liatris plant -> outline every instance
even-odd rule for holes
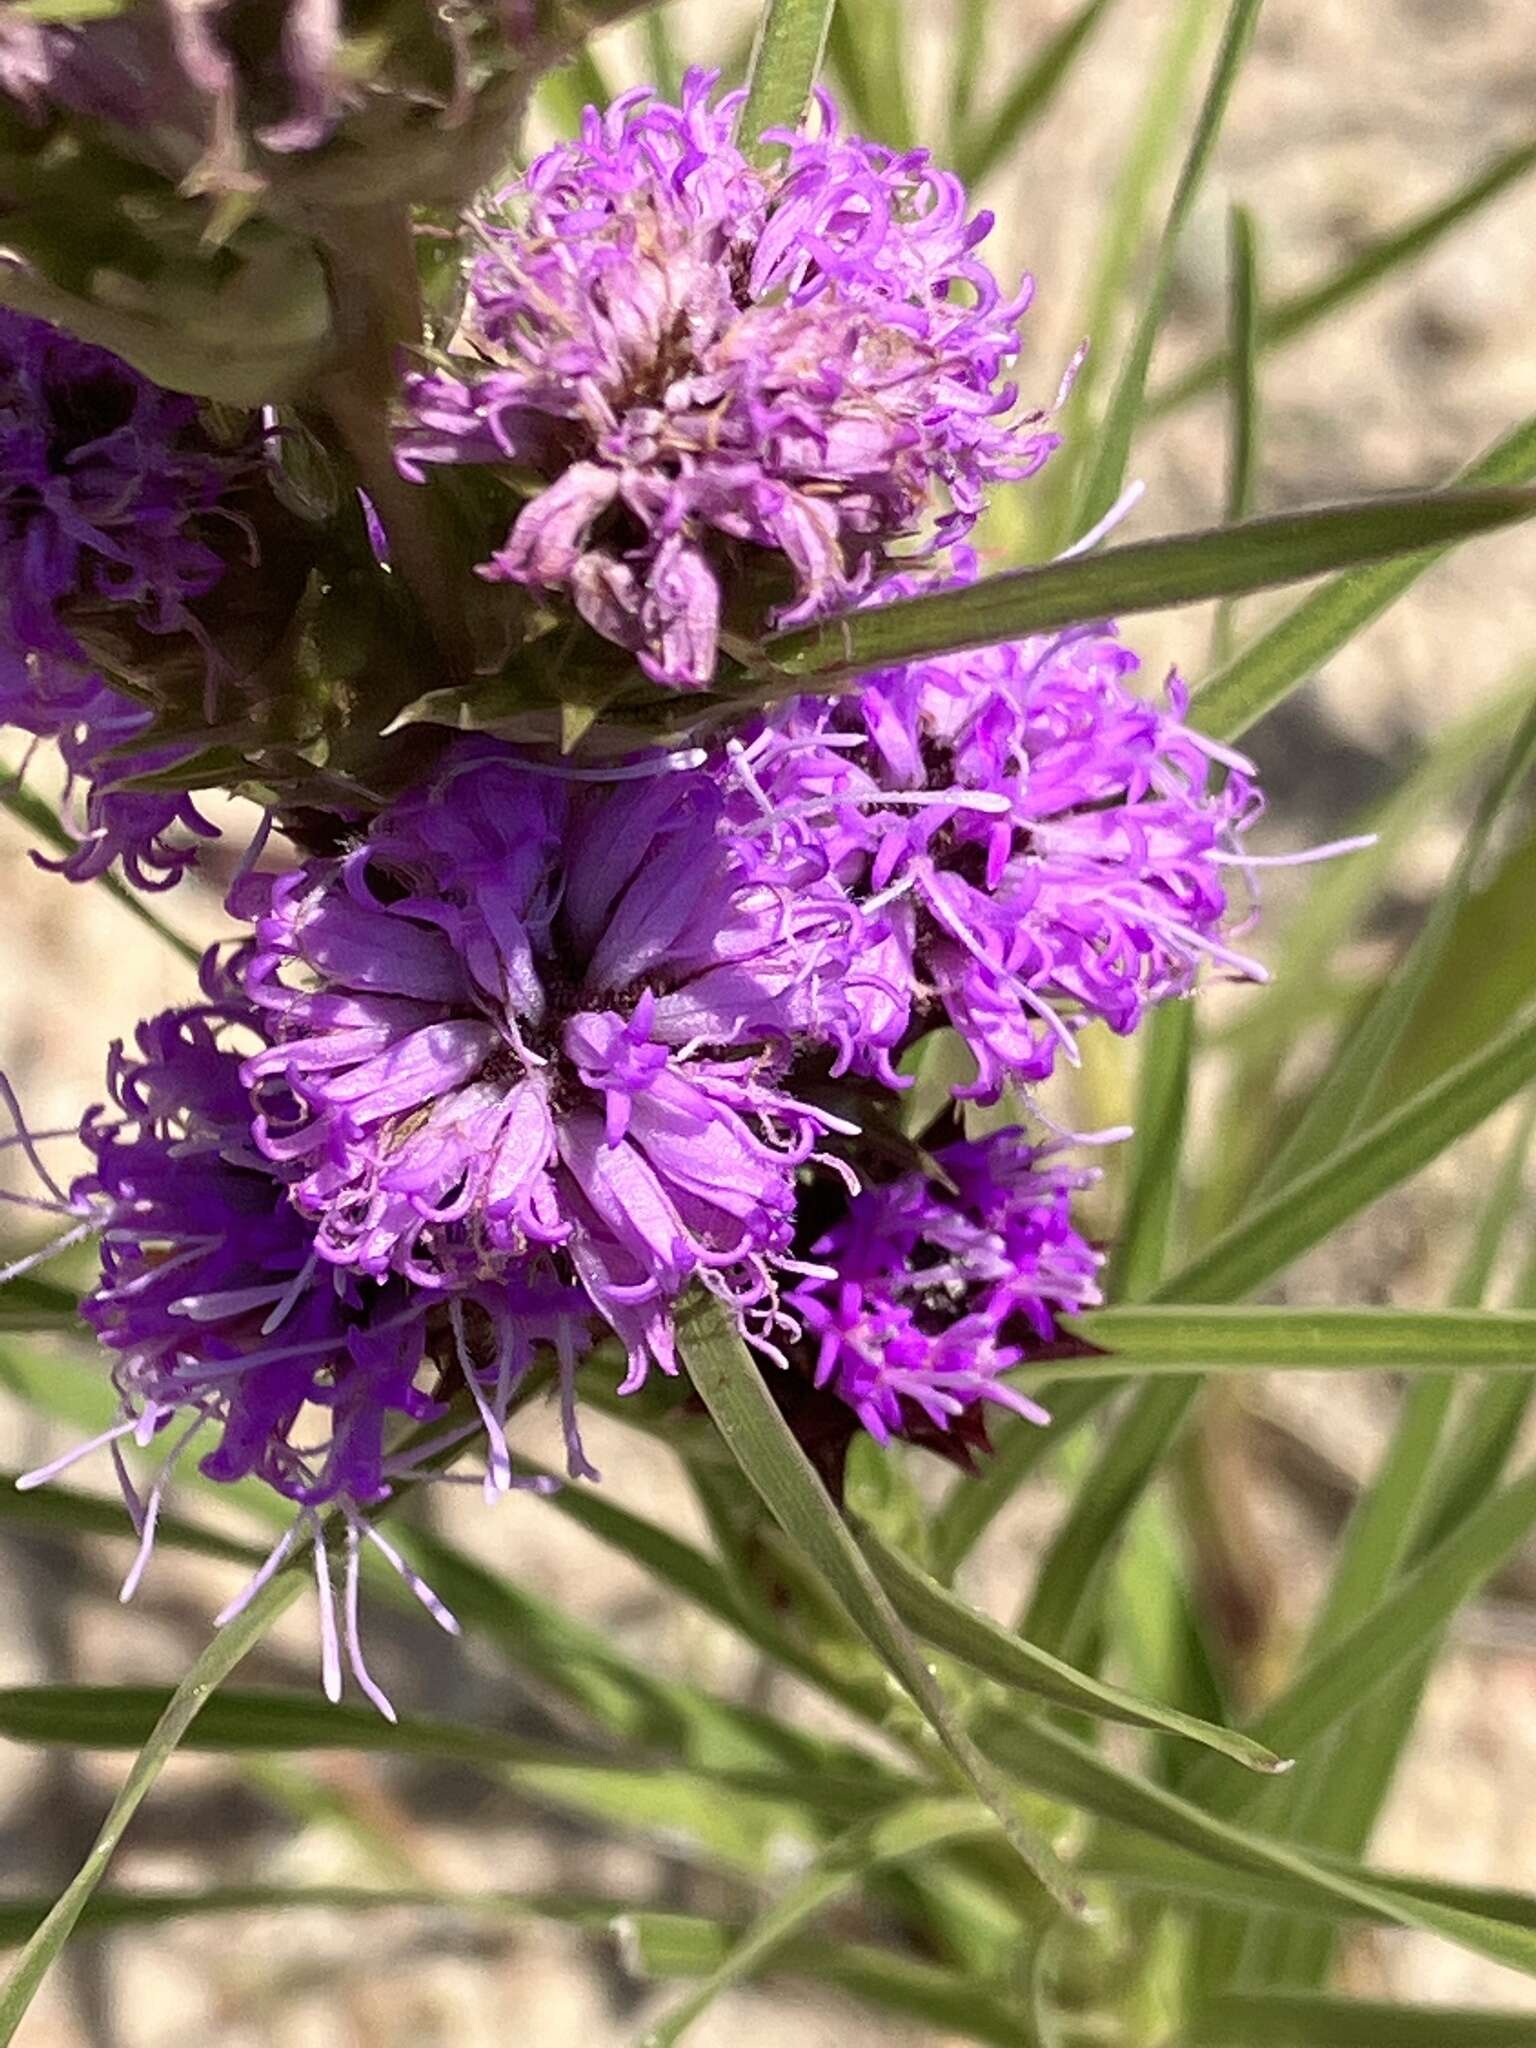
[[[1525,2022],[1348,1998],[1333,1972],[1354,1923],[1421,1930],[1536,1976],[1530,1899],[1368,1863],[1371,1832],[1447,1626],[1536,1523],[1531,1476],[1504,1479],[1536,1368],[1536,1290],[1483,1307],[1521,1185],[1529,1111],[1478,1208],[1446,1309],[1276,1302],[1285,1270],[1536,1083],[1529,987],[1484,970],[1489,916],[1529,901],[1530,835],[1503,844],[1536,748],[1528,683],[1452,738],[1363,831],[1304,826],[1237,744],[1446,548],[1536,510],[1536,427],[1522,424],[1453,486],[1251,519],[1258,358],[1530,168],[1530,147],[1305,299],[1258,309],[1251,223],[1236,216],[1226,352],[1147,400],[1176,255],[1259,10],[1233,0],[1123,362],[1101,382],[1128,279],[1106,274],[1098,352],[1043,359],[1007,231],[972,195],[1080,62],[1105,0],[1071,12],[986,115],[982,65],[1006,10],[965,7],[946,151],[914,144],[901,34],[918,0],[768,0],[744,79],[676,65],[662,13],[605,1],[103,4],[0,18],[0,717],[16,740],[7,806],[40,836],[60,927],[96,882],[196,962],[181,996],[103,1054],[100,1098],[45,1132],[7,1080],[16,1236],[0,1279],[6,1385],[59,1435],[11,1490],[11,1525],[132,1544],[122,1594],[142,1616],[191,1552],[234,1566],[210,1638],[167,1690],[57,1682],[0,1692],[0,1730],[21,1740],[140,1749],[86,1862],[59,1899],[0,1913],[22,1952],[0,2007],[9,2042],[76,1924],[307,1904],[546,1914],[621,1937],[630,1976],[699,1980],[643,2022],[661,2048],[750,1977],[833,1985],[940,2041],[1166,2048],[1525,2039]],[[1245,1516],[1253,1459],[1228,1376],[1303,1367],[1416,1375],[1310,1622],[1271,1599]],[[307,1751],[443,1756],[642,1843],[623,1896],[573,1899],[509,1885],[406,1893],[374,1792],[315,1777]],[[103,1886],[131,1817],[179,1746],[281,1752],[297,1825],[338,1805],[380,1869],[375,1889]],[[546,1602],[539,1543],[568,1516],[760,1659],[751,1690]],[[1215,383],[1230,397],[1226,523],[1164,540],[1125,539],[1139,423]],[[1337,962],[1420,810],[1505,746],[1451,878],[1402,956],[1372,982]],[[1189,0],[1107,237],[1126,255],[1206,7]],[[299,1598],[313,1610],[323,1693],[225,1686]],[[1122,618],[1221,599],[1215,658],[1149,674]],[[978,1585],[968,1562],[1028,1483],[1048,1477],[1054,1522]],[[538,1681],[541,1744],[462,1710],[486,1667]],[[610,93],[585,36],[642,13],[655,77]],[[1233,653],[1235,599],[1320,575],[1330,579]],[[1265,871],[1338,858],[1289,927],[1261,914]],[[193,949],[144,898],[217,888],[226,919]],[[400,1634],[417,1604],[457,1642]]]

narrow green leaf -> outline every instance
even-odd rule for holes
[[[1232,0],[1213,70],[1180,173],[1159,247],[1153,278],[1104,417],[1096,433],[1092,458],[1077,505],[1075,527],[1085,533],[1110,512],[1124,485],[1132,440],[1143,407],[1147,376],[1173,284],[1178,246],[1203,180],[1243,61],[1249,48],[1262,0]]]
[[[57,1484],[23,1492],[16,1489],[16,1473],[0,1472],[0,1522],[50,1529],[75,1535],[92,1534],[138,1541],[121,1500],[90,1496]],[[254,1570],[264,1561],[267,1548],[237,1541],[172,1514],[162,1513],[156,1525],[156,1546],[241,1563]]]
[[[1172,1791],[1117,1769],[1092,1749],[1042,1721],[1028,1723],[1016,1718],[981,1720],[977,1734],[990,1754],[1019,1781],[1110,1823],[1149,1836],[1156,1855],[1183,1850],[1221,1866],[1224,1872],[1282,1881],[1295,1909],[1337,1913],[1339,1909],[1434,1933],[1476,1952],[1536,1976],[1536,1902],[1515,1894],[1506,1917],[1418,1879],[1384,1878],[1339,1859],[1317,1857],[1235,1826]],[[1083,1867],[1094,1867],[1099,1858],[1090,1854]]]
[[[1197,1303],[1235,1300],[1252,1291],[1377,1198],[1410,1177],[1536,1077],[1536,1016],[1519,1019],[1482,1049],[1240,1219],[1158,1290],[1159,1300]]]
[[[41,1332],[51,1330],[76,1330],[80,1328],[79,1299],[70,1289],[33,1275],[22,1275],[0,1286],[0,1331]]]
[[[858,131],[902,152],[916,143],[905,62],[906,22],[903,12],[907,0],[838,0],[832,15],[827,55]]]
[[[1283,1760],[1234,1731],[1136,1697],[1083,1672],[1005,1630],[963,1603],[867,1528],[857,1532],[864,1552],[904,1621],[921,1637],[1008,1687],[1102,1719],[1182,1736],[1254,1771],[1271,1775],[1289,1768]]]
[[[1110,1301],[1137,1300],[1152,1292],[1165,1268],[1179,1189],[1195,1025],[1194,1005],[1188,1001],[1161,1005],[1142,1028],[1137,1103],[1127,1193],[1106,1277],[1105,1292]]]
[[[746,1477],[790,1539],[832,1588],[853,1623],[918,1707],[968,1782],[999,1820],[1014,1851],[1047,1892],[1074,1911],[1080,1904],[1078,1894],[1051,1851],[1024,1828],[1009,1792],[966,1734],[918,1645],[911,1638],[792,1435],[727,1314],[710,1295],[697,1290],[685,1298],[678,1315],[679,1348],[692,1381]]]
[[[1427,251],[1445,234],[1536,167],[1536,142],[1526,142],[1504,153],[1463,187],[1346,261],[1321,281],[1263,309],[1257,321],[1257,350],[1267,352],[1293,339]],[[1155,418],[1220,385],[1231,373],[1231,344],[1226,352],[1212,355],[1151,396],[1147,413]]]
[[[1258,309],[1258,266],[1255,223],[1248,209],[1235,205],[1229,211],[1228,242],[1228,324],[1229,352],[1226,379],[1228,422],[1228,468],[1224,515],[1229,524],[1249,517],[1254,508],[1258,462],[1259,404],[1256,352]],[[1213,632],[1213,662],[1217,665],[1231,657],[1235,611],[1234,601],[1225,599],[1218,607]]]
[[[1071,74],[1076,61],[1113,0],[1080,0],[1080,5],[1025,63],[1009,86],[998,110],[988,126],[975,131],[968,125],[956,134],[955,169],[968,186],[978,183],[1002,163],[1032,124],[1043,116]]]
[[[216,1633],[177,1687],[134,1762],[80,1870],[25,1945],[0,1996],[0,2043],[11,2043],[47,1973],[60,1954],[85,1905],[101,1881],[131,1819],[222,1680],[232,1672],[282,1612],[294,1601],[305,1582],[292,1568],[284,1568],[257,1593],[244,1610]]]
[[[968,1800],[922,1800],[852,1829],[829,1847],[783,1897],[770,1907],[696,1990],[646,2032],[641,2048],[673,2048],[722,1992],[760,1970],[824,1908],[882,1866],[921,1856],[960,1840],[993,1834],[995,1824],[982,1808]]]
[[[1471,890],[1498,822],[1536,768],[1536,704],[1533,700],[1480,804],[1444,886],[1437,893],[1411,947],[1384,978],[1376,996],[1342,1046],[1333,1053],[1326,1072],[1257,1186],[1260,1191],[1280,1187],[1340,1147],[1381,1105],[1383,1077],[1409,1029],[1414,1014],[1454,942]]]
[[[1102,1348],[1104,1356],[1073,1361],[1072,1378],[1219,1371],[1357,1371],[1536,1370],[1536,1312],[1372,1308],[1329,1309],[1159,1304],[1110,1308],[1062,1320],[1065,1332]]]
[[[1198,2008],[1175,2038],[1171,2048],[1513,2048],[1536,2037],[1536,2021],[1529,2012],[1505,2012],[1334,1998],[1315,1994],[1271,1992],[1220,1998]]]
[[[41,841],[56,852],[67,855],[75,850],[77,843],[48,804],[12,776],[0,781],[0,805]],[[136,918],[193,966],[201,959],[201,950],[177,933],[154,911],[141,894],[130,889],[115,872],[108,871],[98,878],[107,892]]]
[[[1239,525],[1141,542],[988,577],[968,587],[913,597],[771,637],[763,646],[770,676],[838,683],[882,666],[1053,631],[1072,624],[1238,595],[1393,556],[1411,556],[1421,567],[1426,553],[1524,519],[1536,511],[1536,490],[1490,488],[1409,493],[1257,518]],[[1228,738],[1226,683],[1218,678],[1217,714],[1198,719],[1202,730]]]
[[[972,103],[985,58],[988,26],[991,14],[991,0],[960,0],[958,28],[952,37],[953,57],[949,83],[947,113],[947,156],[951,163],[958,164],[961,159],[966,133],[972,118]]]
[[[643,16],[650,81],[662,99],[675,102],[679,95],[683,70],[672,41],[665,8],[660,4],[653,4]]]
[[[824,56],[835,0],[765,0],[748,77],[747,97],[738,129],[745,155],[759,163],[773,156],[773,145],[764,146],[761,139],[767,130],[796,127],[801,121]]]
[[[1302,683],[1408,589],[1439,557],[1439,550],[1429,549],[1374,566],[1350,569],[1326,583],[1252,641],[1195,693],[1190,721],[1203,732],[1226,743],[1235,740]],[[1514,429],[1455,480],[1459,488],[1508,487],[1527,483],[1536,472],[1536,417]]]
[[[1267,1745],[1297,1754],[1365,1701],[1395,1672],[1435,1637],[1464,1601],[1519,1548],[1536,1522],[1536,1472],[1531,1472],[1485,1499],[1413,1569],[1402,1577],[1362,1620],[1313,1658],[1256,1720],[1250,1732]],[[1203,1759],[1190,1773],[1186,1784],[1192,1798],[1204,1794],[1220,1811],[1237,1811],[1244,1798],[1228,1778],[1218,1782]]]

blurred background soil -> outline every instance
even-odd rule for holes
[[[1536,101],[1536,41],[1518,0],[1269,0],[1185,254],[1157,378],[1206,352],[1221,336],[1226,205],[1238,197],[1258,214],[1268,296],[1308,283],[1530,133]],[[32,2011],[26,2048],[480,2048],[516,2033],[550,2048],[601,2048],[631,2040],[655,1996],[627,1977],[615,1943],[544,1928],[399,1911],[355,1919],[318,1913],[191,1924],[84,1945]],[[1438,480],[1536,408],[1536,178],[1528,177],[1407,275],[1264,365],[1263,508]],[[317,1763],[335,1811],[298,1822],[282,1775],[202,1758],[177,1761],[134,1829],[116,1870],[123,1885],[379,1880],[360,1826],[388,1839],[397,1877],[435,1885],[626,1889],[663,1870],[679,1905],[695,1896],[680,1865],[547,1815],[467,1774],[335,1758]],[[1270,788],[1275,845],[1326,837],[1413,761],[1429,734],[1497,691],[1536,650],[1536,548],[1520,533],[1471,547],[1438,568],[1252,741]],[[1536,1560],[1460,1621],[1376,1844],[1384,1862],[1487,1883],[1536,1884]],[[99,1091],[105,1044],[187,989],[184,969],[100,890],[77,891],[32,867],[20,832],[3,824],[8,971],[0,979],[0,1060],[41,1128],[70,1123]],[[1064,97],[984,194],[1001,219],[992,260],[1037,274],[1025,389],[1047,400],[1077,336],[1099,220],[1171,9],[1169,0],[1120,0]],[[126,1545],[88,1552],[5,1529],[2,1681],[173,1682],[233,1584],[229,1570],[163,1554],[132,1609],[113,1603]],[[1396,1398],[1391,1387],[1318,1377],[1243,1392],[1259,1485],[1252,1530],[1283,1631],[1305,1614],[1344,1512],[1378,1455]],[[541,1502],[514,1499],[489,1516],[467,1492],[444,1510],[453,1533],[645,1660],[735,1693],[764,1682],[741,1651]],[[1485,1134],[1292,1276],[1291,1291],[1314,1299],[1428,1301],[1444,1283],[1448,1236],[1489,1153]],[[0,1884],[18,1893],[56,1890],[88,1844],[122,1760],[36,1754],[0,1749]],[[371,1641],[397,1703],[539,1734],[547,1711],[468,1647],[379,1615]],[[894,2031],[828,1998],[777,1986],[724,1998],[692,2037],[703,2048],[830,2048],[937,2035]],[[1350,1948],[1346,1981],[1364,1993],[1536,2007],[1532,1984],[1417,1936],[1365,1934]],[[1219,514],[1224,469],[1220,405],[1212,401],[1147,434],[1135,466],[1150,488],[1131,533],[1201,524]],[[979,1553],[967,1589],[999,1616],[1012,1613],[1057,1506],[1047,1484],[1018,1501]],[[594,1424],[591,1445],[616,1494],[700,1537],[665,1451]],[[995,85],[1076,0],[1003,0],[984,82]],[[751,14],[743,0],[679,0],[668,10],[689,53],[719,54]],[[1433,891],[1455,847],[1451,820],[1430,826],[1395,878],[1399,927]],[[1186,612],[1134,633],[1154,675],[1175,658],[1200,675],[1208,622]],[[301,1615],[248,1667],[250,1682],[313,1683],[312,1618]],[[943,77],[952,12],[943,0],[904,0],[918,81]],[[27,1466],[55,1447],[46,1430],[8,1402],[0,1412],[0,1460]],[[164,907],[174,923],[200,940],[220,930],[216,888],[183,887]],[[637,38],[601,45],[612,77],[643,75]]]

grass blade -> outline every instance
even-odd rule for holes
[[[1380,239],[1319,282],[1265,308],[1257,318],[1255,340],[1259,352],[1270,352],[1314,327],[1327,316],[1430,249],[1444,235],[1536,167],[1536,142],[1528,142],[1504,153],[1468,183],[1391,234]],[[1222,384],[1231,374],[1232,356],[1230,342],[1226,354],[1217,352],[1151,396],[1148,413],[1155,418]]]
[[[860,132],[893,149],[905,152],[916,143],[904,58],[904,0],[838,0],[832,15],[827,54]]]
[[[1153,1290],[1165,1270],[1179,1189],[1195,1025],[1194,1005],[1188,1001],[1161,1005],[1143,1027],[1137,1102],[1127,1191],[1104,1288],[1110,1301],[1138,1300]]]
[[[950,164],[959,164],[965,144],[965,130],[971,115],[971,105],[986,53],[987,32],[991,13],[991,0],[961,0],[959,24],[953,39],[954,47],[947,102],[947,156]]]
[[[1228,406],[1228,472],[1224,516],[1230,524],[1248,517],[1254,509],[1258,456],[1259,405],[1256,348],[1259,291],[1256,229],[1251,212],[1234,204],[1228,215],[1228,319],[1229,353],[1226,378]],[[1235,610],[1233,600],[1224,600],[1218,608],[1213,631],[1213,663],[1219,665],[1231,656]]]
[[[66,1287],[32,1275],[21,1275],[0,1287],[0,1331],[35,1333],[52,1330],[77,1330],[81,1328],[78,1296]]]
[[[1223,1307],[1159,1304],[1110,1308],[1064,1319],[1064,1330],[1102,1348],[1106,1356],[1073,1361],[1073,1379],[1200,1371],[1530,1371],[1536,1367],[1536,1312],[1491,1312],[1468,1309],[1422,1311],[1386,1308]]]
[[[1250,1732],[1268,1747],[1285,1747],[1296,1753],[1337,1724],[1437,1635],[1458,1608],[1520,1547],[1536,1521],[1536,1472],[1531,1472],[1487,1498],[1387,1593],[1363,1619],[1314,1658],[1255,1721]],[[1221,1811],[1236,1811],[1244,1797],[1228,1778],[1219,1783],[1204,1759],[1190,1771],[1185,1787],[1193,1798],[1204,1794]]]
[[[1257,21],[1261,0],[1233,0],[1225,24],[1213,71],[1179,175],[1158,250],[1153,279],[1104,416],[1096,432],[1091,462],[1075,509],[1074,530],[1086,533],[1110,511],[1124,487],[1131,445],[1144,402],[1147,377],[1173,283],[1178,246],[1203,179]]]
[[[919,1636],[1008,1687],[1097,1718],[1182,1736],[1251,1770],[1272,1775],[1288,1767],[1281,1758],[1233,1731],[1136,1697],[1076,1669],[975,1612],[868,1529],[857,1532],[864,1552],[903,1619]]]
[[[968,1782],[998,1818],[1011,1845],[1032,1875],[1059,1902],[1075,1910],[1080,1902],[1074,1887],[1050,1850],[1023,1828],[1009,1792],[966,1734],[918,1645],[913,1641],[796,1442],[728,1316],[712,1296],[698,1291],[686,1298],[678,1318],[679,1347],[691,1379],[747,1479],[792,1542],[827,1582],[852,1622],[915,1703]]]
[[[640,2048],[673,2048],[720,1994],[768,1964],[819,1912],[880,1867],[914,1858],[965,1839],[992,1835],[995,1825],[984,1810],[969,1800],[924,1800],[851,1829],[818,1858],[809,1871],[749,1929],[700,1986],[645,2034]]]
[[[1536,705],[1533,701],[1479,807],[1444,887],[1438,891],[1421,928],[1407,952],[1384,977],[1376,997],[1345,1042],[1332,1056],[1329,1068],[1259,1182],[1258,1191],[1281,1186],[1329,1154],[1358,1130],[1380,1104],[1383,1079],[1422,999],[1452,943],[1495,828],[1536,767]]]
[[[971,137],[962,129],[956,135],[953,162],[966,185],[978,184],[1005,160],[1028,128],[1046,112],[1114,0],[1082,0],[1080,4],[1024,66],[1007,89],[1002,104],[988,127]]]
[[[1536,509],[1536,490],[1497,488],[1408,493],[1267,516],[1230,527],[1160,538],[988,577],[965,588],[912,597],[771,637],[763,646],[767,676],[823,686],[895,664],[1053,631],[1069,625],[1248,593],[1341,568],[1406,555],[1421,569],[1431,552],[1531,516]],[[1218,717],[1197,720],[1203,730],[1225,738],[1230,692],[1224,684],[1214,703]],[[1532,472],[1536,472],[1536,430],[1533,426]]]
[[[82,1866],[25,1945],[0,1995],[0,2044],[13,2041],[44,1978],[61,1953],[86,1904],[104,1876],[128,1824],[213,1693],[303,1589],[305,1578],[290,1567],[280,1571],[241,1612],[216,1633],[173,1693],[136,1758]]]
[[[1225,742],[1237,739],[1393,603],[1440,557],[1434,551],[1347,571],[1324,585],[1266,630],[1206,682],[1194,697],[1190,721],[1200,730]],[[1506,487],[1524,484],[1536,475],[1536,417],[1514,429],[1456,479],[1459,487]]]
[[[1351,2000],[1304,1993],[1235,1995],[1210,2002],[1198,2009],[1175,2038],[1171,2048],[1513,2048],[1533,2031],[1530,2013],[1411,2006],[1388,2002]]]
[[[748,75],[747,95],[738,130],[745,156],[759,164],[773,157],[774,147],[761,141],[766,130],[796,127],[802,119],[825,52],[835,0],[765,0]]]
[[[679,97],[683,68],[676,53],[668,25],[666,12],[663,4],[653,4],[643,16],[650,81],[662,99],[674,103]]]

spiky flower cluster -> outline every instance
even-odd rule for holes
[[[45,1183],[70,1237],[99,1237],[102,1275],[84,1311],[110,1359],[123,1411],[108,1440],[161,1453],[147,1493],[117,1457],[147,1558],[166,1481],[189,1453],[216,1479],[260,1478],[296,1516],[256,1583],[309,1536],[319,1561],[329,1690],[348,1662],[376,1700],[357,1634],[358,1559],[372,1541],[447,1622],[368,1517],[474,1439],[493,1495],[515,1485],[508,1418],[546,1380],[559,1391],[572,1477],[595,1477],[577,1430],[577,1385],[677,1372],[679,1302],[702,1289],[750,1346],[791,1414],[819,1403],[840,1429],[972,1453],[997,1406],[1043,1421],[1015,1376],[1056,1342],[1058,1318],[1097,1303],[1099,1257],[1072,1214],[1094,1176],[1017,1128],[971,1143],[957,1103],[923,1154],[890,1115],[924,1037],[947,1024],[973,1056],[960,1098],[1030,1097],[1096,1021],[1123,1035],[1210,970],[1258,976],[1232,942],[1248,911],[1228,898],[1260,803],[1249,764],[1194,732],[1176,676],[1159,703],[1133,692],[1136,658],[1106,624],[877,673],[844,697],[797,699],[702,747],[627,756],[617,731],[582,758],[439,732],[406,774],[304,783],[276,811],[296,850],[284,861],[253,843],[228,899],[241,936],[205,962],[202,1000],[145,1025],[80,1130],[92,1167],[67,1190]],[[513,485],[523,505],[480,569],[580,614],[579,660],[686,688],[713,678],[722,633],[910,595],[922,578],[974,575],[963,543],[993,483],[1030,474],[1054,442],[1008,381],[1030,289],[1004,293],[976,253],[990,223],[928,159],[843,136],[828,103],[761,168],[734,135],[741,102],[694,73],[676,107],[628,94],[487,208],[457,349],[408,383],[400,465],[417,479],[441,462],[487,471],[456,498],[468,517]],[[206,830],[187,797],[128,786],[177,759],[146,707],[103,681],[89,651],[117,634],[220,656],[205,604],[220,581],[228,641],[237,550],[254,538],[235,491],[242,459],[212,445],[197,405],[37,321],[0,313],[0,718],[58,742],[89,795],[76,876],[118,861],[141,888],[173,880],[190,857],[168,829]],[[280,8],[286,117],[255,140],[270,152],[323,140],[338,113],[334,9]],[[218,6],[173,8],[181,70],[250,125],[248,51]],[[321,569],[298,564],[321,610],[352,572],[381,611],[386,578],[342,497]],[[86,41],[0,34],[0,89],[44,104],[50,63]],[[368,701],[356,661],[334,693],[344,712]],[[344,1550],[339,1619],[325,1545]],[[329,642],[306,639],[307,688]]]
[[[1232,948],[1228,877],[1245,864],[1239,840],[1262,810],[1250,764],[1182,723],[1188,692],[1173,676],[1162,707],[1129,690],[1138,658],[1103,627],[1044,640],[1010,644],[876,674],[843,699],[803,701],[740,749],[743,829],[769,847],[814,843],[867,928],[856,1069],[895,1084],[892,1059],[924,1024],[948,1022],[976,1059],[977,1079],[959,1092],[991,1103],[1008,1083],[1046,1080],[1060,1056],[1075,1061],[1077,1033],[1097,1019],[1121,1035],[1133,1031],[1152,1005],[1190,993],[1203,963],[1244,978],[1262,978],[1262,968]]]
[[[163,888],[176,880],[195,856],[166,837],[177,826],[202,835],[211,831],[186,796],[124,788],[134,778],[171,764],[163,750],[134,744],[153,723],[153,712],[102,681],[84,642],[94,622],[115,617],[152,636],[198,634],[193,606],[217,585],[226,565],[218,544],[243,535],[226,502],[240,464],[208,443],[193,400],[164,391],[105,350],[74,340],[42,321],[0,309],[0,721],[58,743],[73,783],[84,791],[78,848],[60,864],[74,880],[90,879],[118,860],[139,888]]]
[[[735,608],[750,622],[793,623],[854,601],[899,546],[947,546],[971,530],[990,484],[1032,475],[1056,443],[1038,412],[1019,414],[1009,370],[1032,285],[1005,294],[977,254],[992,216],[970,214],[961,182],[926,159],[841,135],[831,103],[822,97],[817,128],[773,137],[783,152],[770,170],[748,161],[734,136],[742,95],[713,98],[715,76],[693,72],[677,108],[637,91],[586,117],[579,141],[550,150],[487,209],[457,358],[412,380],[401,460],[410,475],[435,462],[501,465],[523,478],[528,500],[481,573],[565,597],[599,634],[633,652],[648,675],[672,686],[702,687],[715,673],[719,632]]]

